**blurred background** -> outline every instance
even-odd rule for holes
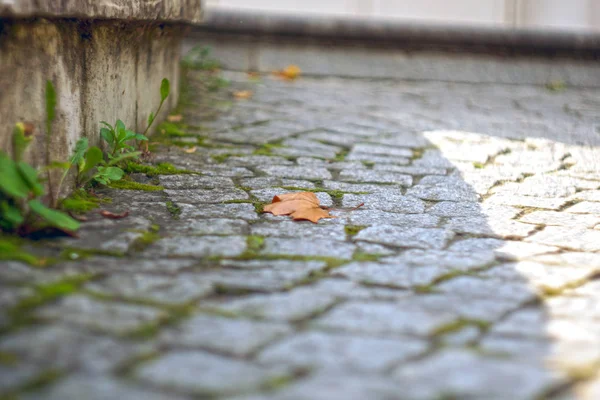
[[[266,0],[206,0],[209,9],[261,11],[265,13],[278,13],[282,12],[312,15],[339,15],[357,17],[402,19],[429,24],[460,25],[482,25],[509,28],[540,29],[552,29],[596,32],[600,30],[600,1],[596,0],[428,0],[416,1],[410,0]]]

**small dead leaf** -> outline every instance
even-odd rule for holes
[[[301,73],[301,69],[298,66],[294,65],[289,65],[280,71],[276,71],[275,74],[281,78],[288,80],[293,80],[297,78]]]
[[[167,118],[168,121],[171,122],[178,122],[182,121],[183,117],[181,114],[176,114],[178,115],[169,115]]]
[[[284,215],[290,215],[293,220],[307,220],[316,223],[323,218],[336,218],[330,215],[328,211],[320,207],[320,202],[314,193],[310,192],[301,192],[299,193],[292,193],[273,196],[272,204],[264,206],[263,212],[270,213],[277,216]]]
[[[105,210],[102,210],[98,213],[105,218],[112,219],[121,219],[126,217],[129,215],[129,211],[126,211],[122,213],[113,213],[109,211]]]
[[[195,153],[197,149],[197,146],[194,146],[190,148],[184,148],[183,151],[187,153]]]
[[[233,92],[234,99],[235,98],[239,100],[252,98],[253,92],[249,90],[244,90],[242,91],[237,91]]]

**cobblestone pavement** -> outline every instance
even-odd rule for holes
[[[114,201],[105,208],[132,213],[122,220],[92,218],[82,227],[81,238],[37,243],[30,251],[60,260],[51,266],[37,269],[18,262],[4,262],[0,271],[0,386],[5,398],[60,400],[132,400],[233,399],[237,400],[466,399],[600,399],[600,171],[600,91],[569,88],[559,94],[540,87],[305,78],[290,83],[267,77],[255,82],[244,75],[227,74],[233,85],[216,93],[204,90],[220,82],[199,73],[190,73],[182,123],[168,125],[156,139],[155,159],[200,174],[133,175],[138,182],[160,185],[157,191],[104,190]],[[322,204],[344,209],[365,203],[358,211],[334,211],[338,218],[312,224],[256,212],[272,195],[296,190],[317,192]],[[253,90],[252,100],[232,100],[232,90]]]

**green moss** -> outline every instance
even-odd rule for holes
[[[82,249],[69,247],[62,250],[59,257],[64,260],[71,260],[84,259],[95,255],[100,256],[121,257],[125,256],[123,252],[111,250],[93,249]]]
[[[46,284],[40,284],[32,287],[34,293],[30,296],[23,298],[14,306],[8,311],[13,323],[18,324],[28,318],[28,312],[33,309],[48,302],[72,293],[79,289],[84,283],[90,280],[94,276],[91,274],[82,274],[71,276],[60,281]]]
[[[349,152],[349,150],[348,149],[344,149],[342,150],[336,154],[335,158],[332,159],[332,161],[336,162],[340,162],[344,161]]]
[[[0,365],[11,366],[16,364],[18,360],[17,356],[15,354],[7,352],[1,351],[0,352]]]
[[[98,207],[103,203],[110,203],[112,199],[106,198],[101,198],[94,196],[85,190],[83,189],[78,189],[69,196],[60,202],[60,207],[62,210],[81,214],[86,213]]]
[[[0,239],[0,261],[19,261],[34,266],[39,267],[48,265],[49,260],[45,258],[41,258],[29,253],[21,248],[21,241],[15,238],[9,238],[3,235]]]
[[[196,136],[188,133],[183,129],[185,129],[185,125],[177,123],[170,122],[168,121],[164,121],[157,127],[157,131],[162,135],[169,137],[185,137]]]
[[[485,166],[485,164],[478,162],[473,162],[473,164],[474,168],[479,169],[483,169]]]
[[[375,164],[374,162],[368,161],[362,161],[362,163],[365,167],[369,168],[373,168]]]
[[[350,261],[331,257],[308,256],[292,255],[281,255],[257,254],[257,252],[250,252],[246,251],[246,252],[232,259],[239,260],[279,260],[302,261],[321,261],[326,263],[326,269],[333,269],[345,264]]]
[[[166,207],[168,211],[174,219],[179,219],[179,217],[182,211],[180,207],[176,204],[171,201],[167,201],[169,202],[166,202]]]
[[[159,175],[165,175],[188,174],[200,174],[197,172],[183,169],[179,169],[169,163],[159,163],[156,165],[146,165],[134,162],[128,162],[126,165],[124,170],[128,173],[143,173],[151,177]]]
[[[283,375],[279,376],[276,376],[266,381],[263,385],[263,390],[272,391],[278,390],[283,388],[289,385],[293,382],[293,377],[290,375]]]
[[[136,251],[140,251],[144,249],[153,243],[161,238],[161,236],[155,230],[151,229],[150,231],[146,231],[132,243],[131,248]]]
[[[132,190],[145,191],[160,191],[165,190],[163,186],[144,184],[138,182],[125,180],[118,181],[109,183],[109,187],[116,189]]]
[[[244,156],[244,154],[236,153],[224,153],[222,154],[215,154],[211,155],[211,157],[214,161],[218,163],[222,163],[224,162],[231,157],[239,157]]]
[[[353,255],[353,261],[365,262],[369,262],[378,261],[381,256],[381,255],[366,253],[358,251],[356,251]]]
[[[411,158],[412,161],[422,158],[425,151],[425,149],[423,148],[414,148],[416,149],[412,149],[413,154]]]
[[[18,390],[21,391],[34,391],[42,388],[49,385],[57,380],[63,376],[63,372],[57,369],[49,369],[39,374],[35,377],[29,381]]]
[[[440,336],[457,332],[467,327],[475,327],[482,331],[486,331],[490,327],[490,323],[486,321],[471,319],[460,319],[438,327],[432,332],[432,336]]]
[[[357,234],[362,230],[366,228],[366,226],[354,225],[346,225],[344,228],[345,233],[350,236],[353,236]]]
[[[551,81],[546,84],[545,86],[548,91],[553,92],[561,92],[565,90],[566,90],[567,86],[565,82],[560,80],[554,80],[556,81]]]
[[[251,235],[246,238],[247,247],[246,252],[249,252],[253,254],[260,252],[264,246],[264,237],[255,235]]]
[[[282,142],[274,142],[272,143],[266,143],[262,145],[253,152],[254,155],[272,156],[273,154],[273,150],[277,148],[280,148],[285,147],[280,143]]]

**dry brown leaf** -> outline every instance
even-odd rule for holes
[[[252,91],[248,90],[245,90],[241,91],[237,91],[233,92],[234,99],[235,98],[240,100],[244,99],[248,99],[252,97],[253,93]]]
[[[187,153],[191,153],[189,154],[196,152],[197,148],[197,146],[194,146],[190,148],[184,148],[183,151]]]
[[[295,220],[308,220],[316,224],[322,218],[336,218],[330,215],[328,211],[320,207],[320,202],[314,193],[310,192],[301,192],[299,193],[292,193],[273,196],[272,204],[264,206],[263,212],[267,212],[277,216],[284,215],[290,215]]]
[[[122,213],[113,213],[109,211],[105,210],[102,210],[99,212],[102,217],[110,219],[121,219],[126,217],[129,215],[129,211],[126,211]]]
[[[168,121],[171,122],[178,122],[182,121],[183,117],[181,114],[176,114],[178,115],[169,115],[167,118]]]
[[[279,77],[288,80],[293,80],[297,78],[301,73],[301,69],[298,66],[294,65],[289,65],[282,70],[272,72]]]

